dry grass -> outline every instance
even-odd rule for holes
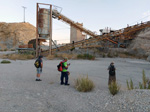
[[[138,89],[150,89],[150,81],[148,77],[146,77],[145,72],[143,69],[142,76],[142,82],[139,82],[139,87],[136,87],[134,88],[132,79],[131,78],[129,83],[127,79],[127,86],[128,90],[136,89],[140,88]]]
[[[69,59],[77,59],[77,55],[75,54],[69,54],[63,53],[61,54],[49,55],[48,54],[47,59],[52,60],[55,58],[59,58],[62,59],[66,57]]]
[[[113,95],[117,94],[120,90],[120,84],[119,86],[116,82],[112,82],[109,86],[109,90],[112,95]]]
[[[63,58],[67,57],[69,59],[77,59],[77,55],[75,54],[69,54],[64,53],[60,54],[57,54],[58,57]]]
[[[131,78],[129,83],[127,79],[126,81],[128,90],[130,90],[134,89],[134,87],[132,79]]]
[[[49,60],[52,60],[56,57],[53,55],[48,55],[46,58]]]
[[[88,78],[88,74],[85,78],[85,76],[80,77],[75,80],[75,87],[78,91],[83,92],[88,92],[93,90],[95,86],[93,82],[93,81]]]
[[[86,59],[91,60],[95,60],[95,56],[88,54],[78,54],[77,57],[77,59]]]
[[[6,54],[8,55],[0,55],[0,58],[4,59],[17,60],[23,60],[34,59],[34,56],[33,55],[29,55],[17,54],[8,54],[10,55]]]

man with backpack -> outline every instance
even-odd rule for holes
[[[115,71],[116,69],[114,65],[114,62],[111,62],[108,68],[109,72],[109,77],[108,84],[109,86],[112,82],[116,82],[116,75]]]
[[[37,60],[36,60],[34,64],[37,69],[37,74],[36,81],[42,81],[40,78],[40,76],[42,72],[43,65],[43,61],[42,60],[43,56],[39,56]]]
[[[68,59],[67,58],[63,58],[65,59],[62,61],[62,65],[61,78],[60,76],[61,83],[59,84],[64,85],[71,85],[69,84],[68,83],[69,76],[68,78],[69,72],[67,70],[69,65],[71,64],[67,64]],[[64,81],[64,77],[65,79],[65,84]]]

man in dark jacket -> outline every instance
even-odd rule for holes
[[[111,62],[108,68],[109,72],[109,77],[108,84],[109,86],[112,82],[116,82],[116,75],[115,71],[116,69],[114,65],[114,62]]]
[[[43,61],[42,60],[43,56],[39,56],[38,60],[39,62],[39,67],[37,69],[37,74],[36,81],[42,81],[40,78],[40,76],[42,72],[43,65]]]

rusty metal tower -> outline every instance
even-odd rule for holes
[[[51,56],[52,42],[52,6],[51,4],[37,3],[37,9],[36,13],[37,11],[36,22],[36,56],[37,58],[40,54],[41,56],[41,44],[42,42],[46,42],[46,40],[49,40],[49,53]]]

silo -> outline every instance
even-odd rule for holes
[[[45,38],[46,40],[49,36],[49,25],[50,21],[49,17],[50,19],[49,10],[44,8],[40,8],[39,11],[38,15],[39,13],[38,18],[39,16],[38,21],[38,27],[39,37]]]

